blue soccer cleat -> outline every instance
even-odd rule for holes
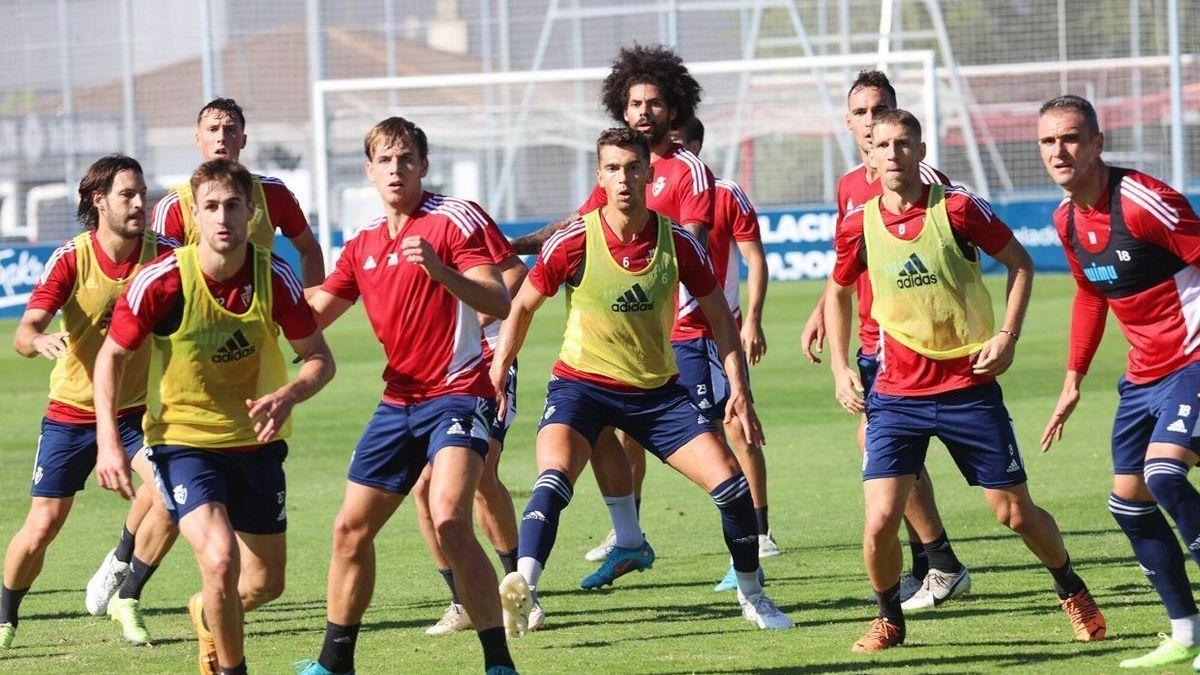
[[[734,590],[738,588],[736,572],[731,562],[725,575],[720,582],[715,585],[713,589],[714,592],[722,592]],[[763,571],[760,565],[758,572],[759,585],[765,585],[765,579]]]
[[[317,661],[306,659],[294,663],[293,666],[298,675],[354,675],[355,671],[352,670],[345,673],[336,673],[327,669]]]
[[[582,589],[592,589],[612,584],[617,578],[634,571],[642,571],[651,568],[655,559],[654,549],[644,540],[642,546],[635,548],[624,548],[615,546],[598,569],[580,582]]]

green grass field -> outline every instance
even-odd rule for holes
[[[1087,645],[1074,643],[1045,571],[1014,535],[994,522],[980,491],[968,488],[936,442],[929,463],[947,529],[974,578],[973,594],[928,614],[909,616],[907,645],[876,656],[853,655],[848,649],[875,613],[860,555],[861,503],[853,419],[835,405],[828,370],[801,359],[797,336],[820,287],[815,283],[773,284],[767,306],[769,353],[752,377],[766,431],[772,525],[785,555],[765,561],[769,592],[798,624],[792,632],[755,631],[742,620],[732,593],[716,595],[709,589],[726,569],[717,511],[704,493],[662,465],[651,465],[642,506],[643,524],[660,558],[653,570],[621,579],[615,591],[579,591],[577,581],[594,568],[581,557],[608,529],[607,513],[587,472],[561,522],[556,548],[539,588],[548,617],[545,629],[511,645],[521,672],[791,673],[884,671],[965,673],[1017,668],[1022,672],[1115,672],[1117,660],[1153,649],[1167,618],[1105,507],[1110,483],[1108,437],[1125,347],[1113,324],[1063,445],[1044,455],[1035,445],[1061,385],[1072,284],[1066,276],[1040,276],[1014,367],[1002,380],[1022,444],[1034,497],[1057,518],[1075,563],[1108,617],[1109,640]],[[255,672],[289,673],[293,660],[315,657],[321,646],[331,523],[341,497],[349,454],[379,397],[382,355],[363,317],[355,309],[329,333],[340,371],[328,389],[297,410],[289,460],[290,561],[286,594],[247,617],[247,662]],[[0,670],[31,672],[195,672],[194,641],[183,605],[199,583],[194,561],[182,539],[150,583],[142,600],[156,646],[136,649],[121,642],[116,624],[84,614],[83,585],[119,534],[125,503],[92,483],[79,497],[68,523],[50,550],[44,571],[25,602],[15,647],[0,655]],[[378,539],[379,579],[357,651],[359,672],[479,672],[482,655],[473,633],[431,639],[422,632],[443,610],[447,595],[416,530],[412,507],[404,506]],[[5,541],[16,531],[27,509],[30,472],[50,364],[20,358],[7,347],[0,354],[0,429],[0,515]],[[562,302],[547,302],[521,355],[520,410],[500,469],[521,513],[535,475],[532,440],[563,323]],[[6,337],[16,324],[0,323]],[[991,279],[997,298],[1001,279]]]

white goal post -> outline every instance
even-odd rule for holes
[[[364,195],[362,137],[372,124],[392,114],[410,118],[427,132],[431,148],[431,186],[458,187],[448,193],[478,200],[500,223],[558,217],[574,210],[594,178],[593,142],[599,131],[613,123],[599,105],[599,83],[610,73],[607,67],[322,80],[312,86],[313,174],[320,243],[328,258],[332,254],[333,229],[356,225],[351,202]],[[859,69],[874,67],[888,70],[903,105],[919,116],[926,130],[927,161],[937,166],[939,155],[939,124],[935,54],[929,50],[698,62],[687,65],[705,89],[698,115],[708,127],[703,158],[718,176],[752,182],[751,194],[768,204],[821,201],[844,170],[858,163],[858,156],[844,128],[845,88]],[[821,182],[825,192],[799,191],[793,185]]]

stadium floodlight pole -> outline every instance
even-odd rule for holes
[[[1182,100],[1181,66],[1179,32],[1179,11],[1178,0],[1168,0],[1168,41],[1170,60],[1169,73],[1170,106],[1171,120],[1170,143],[1172,155],[1172,187],[1181,192],[1185,192],[1187,178],[1186,174]]]
[[[572,69],[458,73],[454,74],[318,80],[312,84],[312,108],[314,151],[314,178],[317,184],[316,199],[320,242],[327,256],[331,255],[332,224],[329,195],[327,95],[338,93],[447,88],[476,86],[550,83],[582,80],[601,81],[609,74],[610,68],[606,66]],[[822,83],[822,71],[873,66],[879,60],[876,53],[761,58],[752,60],[703,61],[686,64],[693,75],[729,75],[747,72],[814,72]],[[926,89],[936,87],[936,81],[929,79],[935,72],[935,53],[929,50],[896,51],[887,56],[889,62],[921,66]],[[925,123],[932,129],[939,129],[937,107],[925,111]],[[939,140],[935,132],[926,139],[927,151],[937,157]],[[935,100],[926,92],[924,101]]]

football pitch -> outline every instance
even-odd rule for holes
[[[798,625],[788,632],[757,631],[742,619],[733,594],[710,591],[728,565],[717,511],[706,494],[651,458],[642,506],[643,526],[659,557],[653,570],[621,578],[614,590],[580,591],[578,581],[595,568],[582,555],[609,529],[607,514],[589,471],[583,474],[561,522],[556,547],[538,589],[548,618],[544,629],[510,644],[520,672],[788,673],[884,671],[964,673],[1016,668],[1020,672],[1115,672],[1118,660],[1150,651],[1167,625],[1164,612],[1106,508],[1111,479],[1108,437],[1126,347],[1112,321],[1062,445],[1043,455],[1036,442],[1060,389],[1073,284],[1067,276],[1038,276],[1014,367],[1001,381],[1017,428],[1034,498],[1057,518],[1073,560],[1109,620],[1107,641],[1075,644],[1046,572],[1015,536],[994,521],[981,491],[967,487],[939,443],[931,446],[929,466],[949,535],[973,577],[972,594],[927,614],[909,614],[907,643],[884,653],[864,657],[848,651],[875,613],[859,549],[863,513],[854,420],[835,404],[829,369],[810,365],[800,357],[799,333],[821,286],[815,282],[775,283],[766,306],[768,355],[751,373],[754,392],[766,432],[772,528],[785,555],[764,561],[769,593]],[[317,657],[322,641],[331,524],[342,495],[348,457],[381,392],[382,354],[360,310],[354,309],[327,333],[339,367],[337,377],[320,395],[297,409],[288,463],[289,562],[285,594],[247,617],[247,663],[253,672],[286,673],[295,660]],[[195,563],[182,538],[150,582],[141,601],[155,646],[139,649],[122,643],[116,623],[84,613],[83,586],[119,534],[126,506],[116,495],[99,489],[92,478],[50,551],[42,575],[25,600],[14,648],[0,653],[0,671],[195,673],[195,643],[183,604],[200,583]],[[417,531],[413,507],[405,504],[377,540],[378,582],[359,642],[357,668],[362,673],[481,672],[481,651],[473,632],[430,638],[422,631],[440,617],[448,596]],[[25,360],[6,347],[1,353],[0,519],[4,542],[16,531],[27,509],[30,474],[50,368],[44,360]],[[539,312],[520,360],[519,415],[510,433],[500,471],[521,513],[535,475],[532,440],[563,326],[563,301],[554,298]],[[989,277],[994,299],[1002,300],[1002,277]],[[0,322],[6,345],[15,321]]]

